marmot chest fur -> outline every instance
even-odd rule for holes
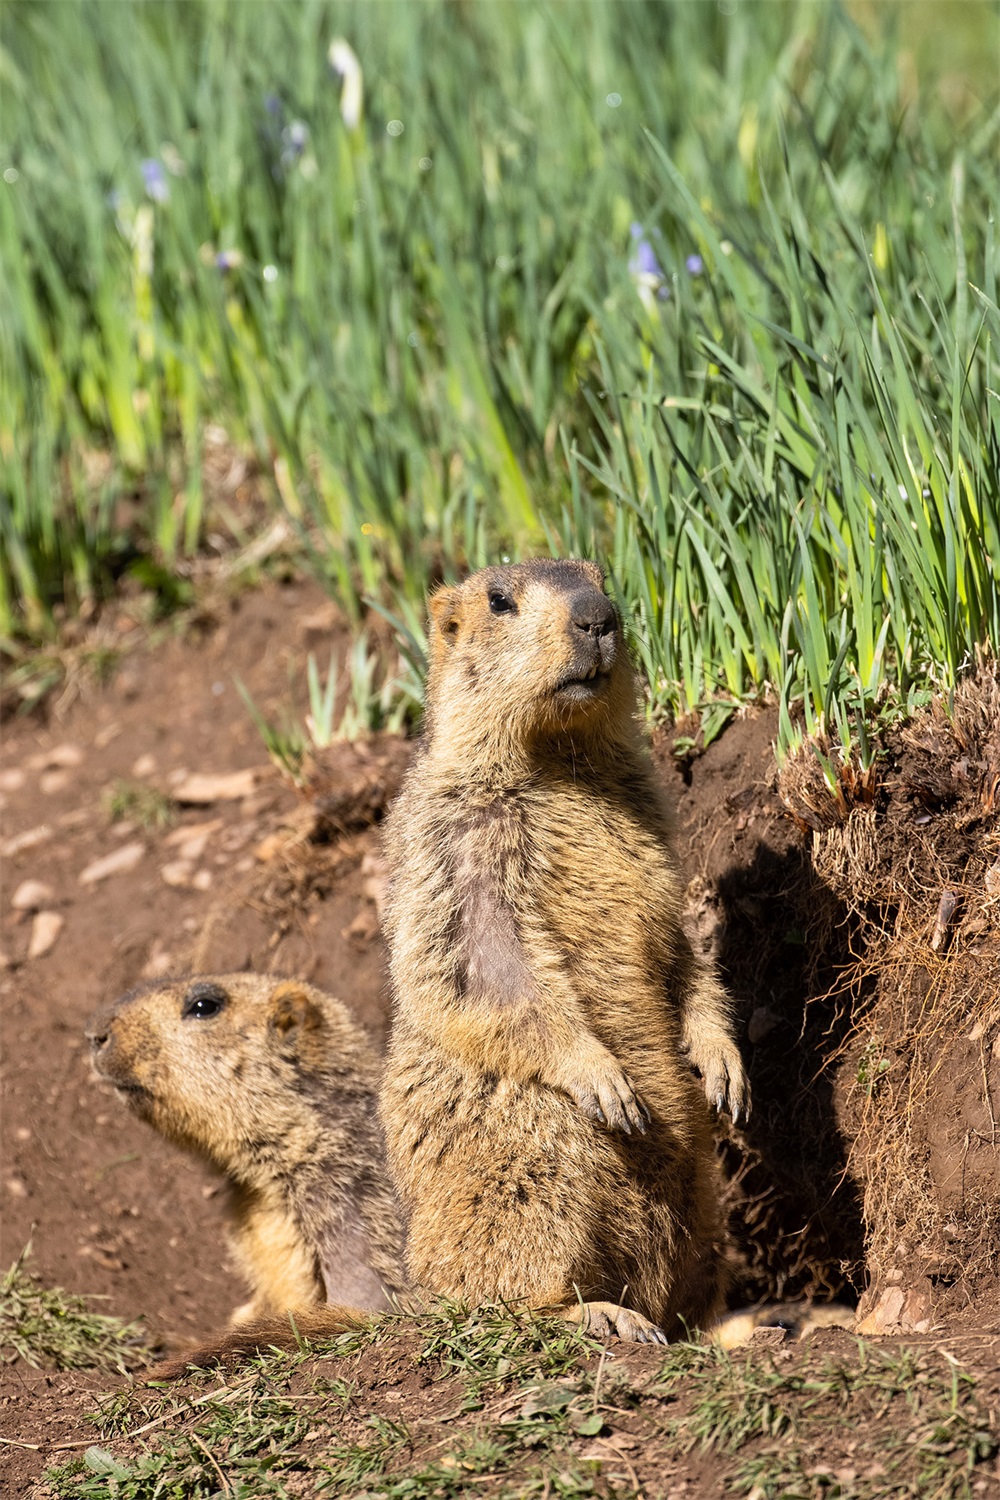
[[[717,1308],[723,1283],[719,1197],[708,1110],[686,1057],[700,1069],[710,1099],[735,1111],[747,1108],[746,1085],[724,995],[711,972],[697,964],[681,928],[681,891],[670,825],[638,728],[635,684],[616,611],[594,564],[538,562],[482,571],[433,598],[426,736],[391,815],[386,844],[392,870],[388,922],[396,1014],[381,1102],[390,1166],[407,1215],[409,1270],[422,1289],[478,1302],[502,1299],[564,1306],[570,1315],[634,1338],[706,1321]]]

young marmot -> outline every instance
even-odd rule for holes
[[[224,1173],[229,1183],[233,1246],[254,1295],[230,1320],[238,1326],[327,1302],[364,1310],[384,1310],[404,1287],[403,1228],[386,1169],[376,1105],[380,1066],[370,1043],[342,1003],[303,983],[241,973],[150,983],[97,1012],[86,1029],[96,1070],[141,1118]]]
[[[407,1216],[407,1268],[420,1291],[482,1302],[501,1300],[556,1306],[596,1331],[652,1339],[710,1321],[723,1293],[722,1223],[708,1108],[687,1061],[699,1068],[709,1100],[736,1113],[748,1110],[748,1091],[725,997],[713,974],[697,962],[681,927],[682,891],[668,813],[639,732],[635,683],[617,612],[593,563],[538,561],[481,571],[433,596],[426,732],[389,819],[385,842],[391,868],[387,921],[396,1012],[381,1100],[389,1163]]]

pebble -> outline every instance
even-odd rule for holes
[[[179,858],[194,862],[200,859],[204,853],[209,837],[208,833],[202,833],[186,840],[179,846]]]
[[[80,873],[79,882],[85,885],[96,884],[113,875],[128,872],[135,868],[145,853],[145,846],[141,843],[135,842],[126,845],[92,862]]]
[[[43,795],[55,795],[63,791],[70,785],[71,779],[68,771],[61,769],[52,769],[42,773],[39,779],[39,788]]]
[[[52,887],[43,881],[29,879],[22,882],[18,887],[11,900],[11,905],[14,910],[27,912],[35,911],[54,900],[55,893]]]
[[[191,862],[185,859],[179,859],[163,865],[160,872],[162,880],[169,886],[176,888],[186,888],[192,884],[193,868]]]
[[[140,779],[148,777],[155,773],[157,764],[154,756],[150,753],[144,753],[137,758],[132,767],[131,774]]]
[[[203,822],[183,825],[171,831],[163,840],[164,844],[169,847],[176,847],[180,845],[186,845],[188,841],[210,837],[214,832],[223,826],[223,820],[218,818]]]
[[[70,769],[82,765],[84,757],[82,750],[72,743],[63,743],[40,753],[27,762],[30,769],[40,771],[51,768]]]
[[[27,956],[30,961],[46,955],[54,946],[65,924],[65,918],[55,911],[40,911],[34,916]]]
[[[174,799],[179,803],[194,805],[207,805],[220,801],[238,800],[250,795],[254,789],[257,773],[256,769],[249,768],[243,771],[221,774],[194,774],[178,782],[173,789]]]
[[[0,791],[10,793],[16,792],[22,789],[26,780],[24,771],[19,768],[10,768],[0,772]]]
[[[9,1193],[15,1197],[22,1198],[27,1195],[27,1191],[25,1183],[19,1178],[15,1177],[11,1177],[6,1180],[5,1185]]]
[[[37,847],[52,837],[53,831],[51,825],[43,824],[8,839],[0,848],[0,853],[5,857],[11,857],[20,853]]]

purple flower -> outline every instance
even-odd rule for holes
[[[686,258],[685,265],[688,274],[693,277],[702,276],[704,269],[704,263],[702,257],[696,253],[690,255]]]
[[[651,244],[644,234],[643,226],[637,222],[633,222],[630,227],[630,233],[634,243],[634,252],[628,263],[628,269],[633,276],[655,277],[661,281],[664,279],[664,273]]]
[[[242,253],[238,250],[226,250],[217,252],[214,258],[214,266],[220,271],[225,272],[239,267],[242,263]]]
[[[284,111],[283,104],[279,96],[273,93],[269,93],[264,96],[264,107],[268,114],[275,117],[280,117]]]
[[[283,128],[281,134],[282,147],[280,160],[282,168],[286,171],[290,170],[302,155],[309,141],[310,135],[308,127],[303,121],[295,119]]]
[[[154,158],[141,161],[141,170],[147,195],[155,202],[164,203],[169,200],[170,193],[164,169],[160,161]]]

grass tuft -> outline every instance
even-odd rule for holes
[[[59,1288],[44,1288],[36,1277],[23,1269],[30,1252],[30,1245],[0,1280],[0,1362],[9,1363],[19,1358],[36,1368],[113,1370],[123,1373],[149,1361],[152,1352],[137,1323],[126,1324],[119,1318],[94,1313],[87,1304],[94,1299],[72,1295]]]

